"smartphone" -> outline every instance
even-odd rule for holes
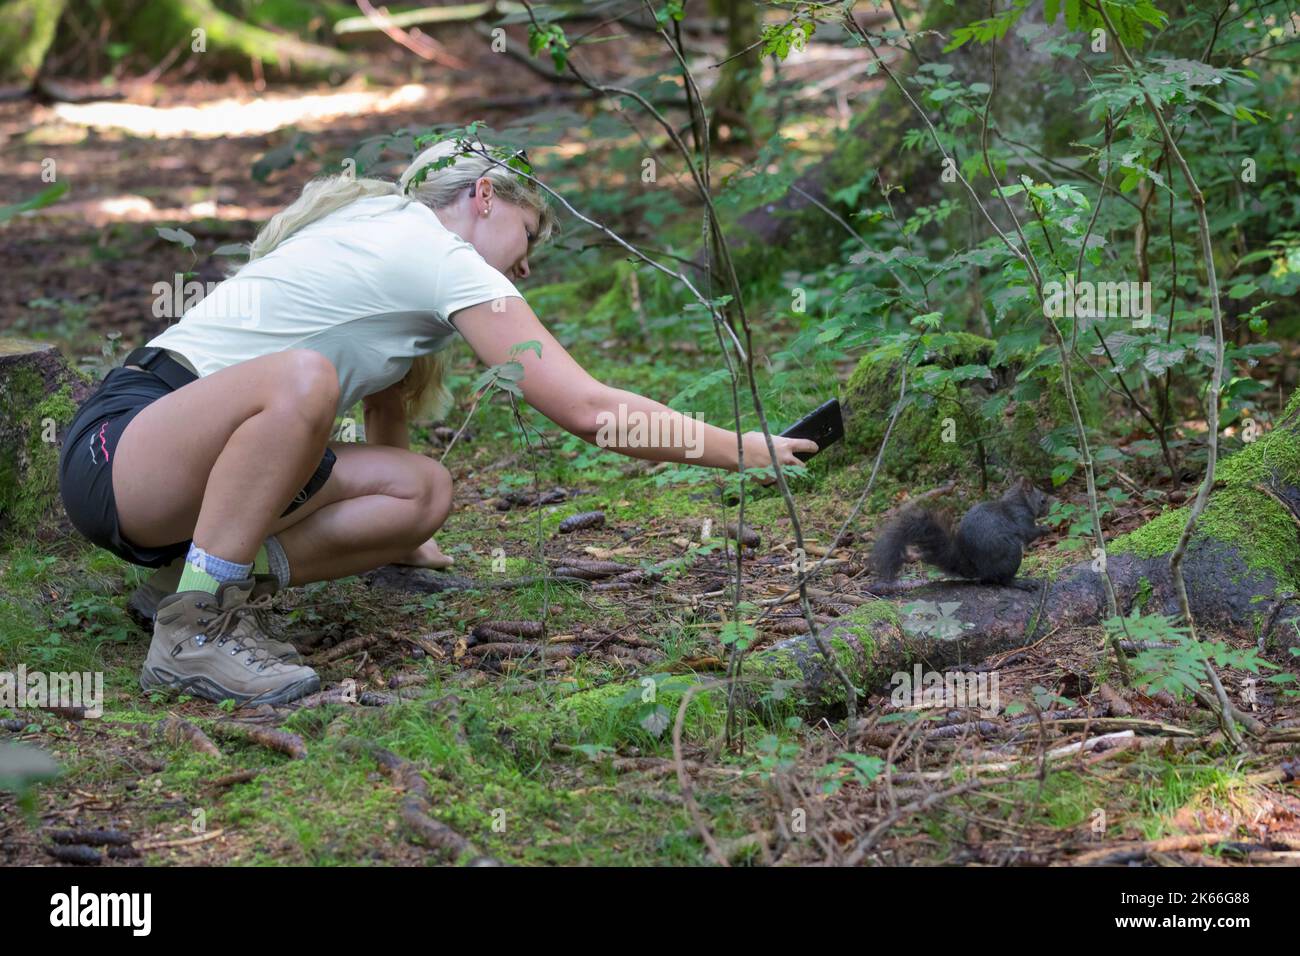
[[[830,399],[781,433],[781,437],[809,439],[817,443],[820,452],[829,446],[843,437],[844,431],[841,409],[838,399]],[[796,456],[802,461],[806,461],[817,453],[797,452]]]

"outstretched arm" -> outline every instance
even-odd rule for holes
[[[610,387],[594,379],[545,328],[525,300],[516,297],[504,297],[504,311],[494,312],[490,301],[458,311],[450,318],[480,359],[490,366],[513,360],[522,363],[525,372],[519,384],[528,403],[556,424],[586,441],[637,458],[688,463],[735,470],[738,466],[736,432],[710,426],[636,393]],[[744,435],[745,467],[765,467],[771,462],[762,432],[749,432]],[[781,464],[800,464],[794,453],[816,451],[817,445],[810,440],[772,437]],[[638,421],[654,424],[659,440],[647,442],[611,425]],[[530,349],[512,357],[510,347],[529,340],[541,343],[541,357]]]

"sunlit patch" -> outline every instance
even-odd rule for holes
[[[53,107],[53,114],[62,121],[102,129],[119,129],[137,136],[161,138],[193,137],[201,139],[262,134],[300,123],[350,116],[381,114],[414,107],[426,101],[442,99],[440,89],[424,84],[406,84],[390,92],[345,92],[289,96],[265,95],[252,102],[229,98],[197,106],[156,107],[136,104],[110,102],[79,104],[60,103]]]
[[[94,199],[57,204],[30,215],[56,217],[74,217],[97,227],[113,222],[185,222],[210,218],[233,221],[264,221],[279,211],[277,206],[250,206],[222,203],[210,199],[179,206],[158,207],[149,198],[134,194],[121,194]]]

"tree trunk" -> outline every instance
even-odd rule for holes
[[[30,89],[39,72],[45,56],[55,36],[57,26],[66,5],[66,0],[0,0],[0,87],[17,87],[22,90]]]
[[[851,224],[859,206],[880,202],[875,184],[853,207],[834,200],[831,194],[857,183],[874,170],[885,183],[906,188],[892,198],[899,218],[905,220],[913,209],[956,195],[959,186],[941,182],[942,161],[927,133],[919,148],[903,148],[905,134],[925,127],[911,104],[882,72],[877,74],[880,87],[874,98],[857,100],[863,104],[824,160],[803,173],[783,196],[744,213],[727,232],[747,242],[736,257],[738,270],[764,271],[768,257],[776,257],[782,269],[804,264],[820,266],[837,253],[849,234],[817,204],[828,206]],[[970,42],[950,53],[942,53],[953,28],[987,16],[966,4],[929,3],[919,23],[909,22],[909,30],[927,32],[913,40],[914,54],[904,46],[880,51],[902,82],[919,66],[920,58],[954,67],[947,79],[969,83],[990,78],[990,46]],[[1081,116],[1052,111],[1038,98],[1002,94],[992,105],[994,123],[1011,130],[1042,129],[1048,144],[1067,143],[1078,136]],[[1060,68],[1050,54],[1012,33],[997,43],[999,91],[1033,90],[1040,82],[1040,75]],[[881,22],[880,12],[863,9],[856,14],[858,22],[874,32],[897,28],[897,21]],[[1041,8],[1030,8],[1020,22],[1045,26],[1047,36],[1065,32],[1062,23],[1046,28]],[[911,86],[909,92],[932,116],[942,111],[924,102],[921,90]],[[962,217],[953,216],[948,228],[957,230]],[[864,70],[872,55],[863,48]],[[701,249],[694,261],[704,263]],[[969,157],[957,155],[959,164]]]
[[[0,337],[0,538],[19,534],[31,536],[52,517],[60,514],[57,466],[60,445],[78,404],[88,396],[93,385],[78,372],[72,369],[53,345],[15,338]]]
[[[351,69],[354,65],[350,57],[340,51],[248,24],[216,8],[210,0],[154,0],[141,4],[128,0],[106,0],[104,12],[114,25],[114,33],[138,52],[160,63],[180,47],[182,55],[200,56],[205,66],[236,69],[248,74],[251,61],[280,68],[286,75],[290,70],[302,77],[328,77]]]
[[[757,48],[746,53],[740,53],[758,39],[762,20],[759,6],[750,0],[710,0],[710,11],[715,15],[724,17],[727,25],[727,57],[731,58],[721,67],[716,84],[710,93],[708,106],[715,117],[710,127],[710,136],[715,145],[719,138],[719,128],[725,124],[732,130],[732,138],[737,127],[744,130],[747,140],[752,141],[753,133],[749,118],[749,110],[761,80],[762,62]]]

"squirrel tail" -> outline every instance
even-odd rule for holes
[[[951,530],[931,513],[918,507],[907,509],[884,526],[878,535],[873,551],[872,562],[879,577],[886,581],[895,579],[902,564],[908,545],[917,545],[925,562],[954,575],[968,576],[970,570],[960,556]]]

